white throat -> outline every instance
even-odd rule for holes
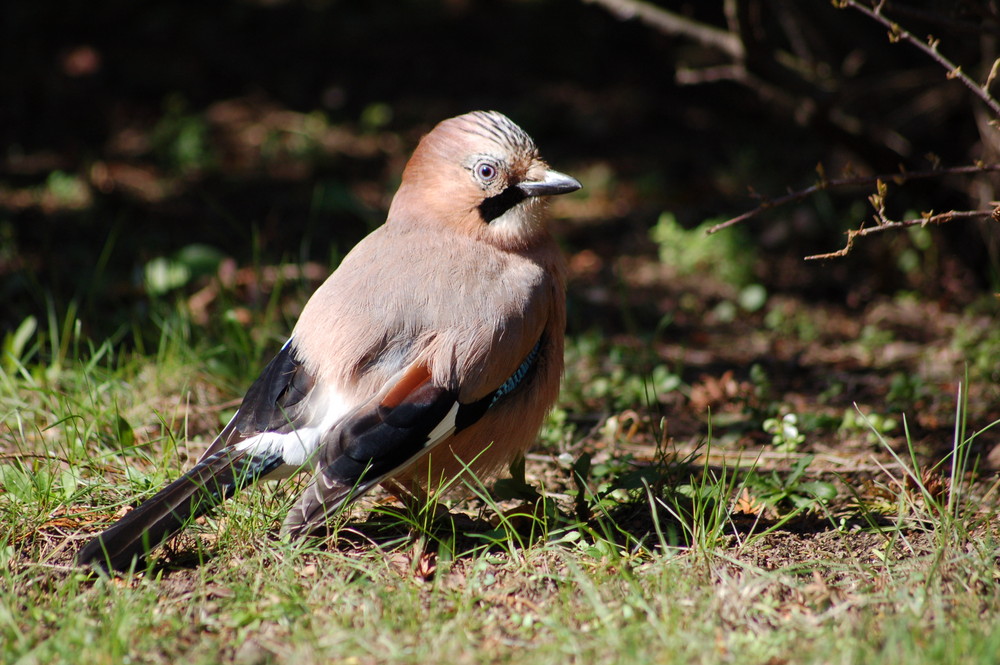
[[[515,242],[527,240],[542,228],[542,215],[544,208],[541,199],[532,197],[522,201],[491,221],[489,225],[492,233],[506,240]]]

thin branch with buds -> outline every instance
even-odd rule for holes
[[[958,79],[971,90],[990,107],[996,116],[1000,119],[1000,102],[989,93],[988,88],[989,81],[983,86],[978,84],[962,71],[960,66],[956,65],[938,51],[938,40],[930,36],[924,41],[920,39],[885,16],[882,12],[884,0],[880,0],[874,7],[870,7],[856,0],[839,0],[840,6],[847,6],[861,12],[885,26],[889,29],[889,36],[891,41],[903,40],[917,47],[948,70],[947,77]]]
[[[822,173],[820,181],[810,187],[772,199],[765,199],[761,196],[762,203],[754,209],[709,228],[706,233],[712,234],[755,217],[765,211],[805,199],[819,192],[840,187],[871,186],[881,182],[892,181],[899,185],[910,180],[931,178],[954,174],[970,174],[1000,171],[1000,164],[979,164],[973,165],[923,171],[908,172],[902,171],[898,173],[869,176],[861,176],[827,180]]]
[[[788,71],[783,67],[765,68],[763,75],[749,64],[756,60],[749,51],[755,47],[755,40],[747,36],[742,28],[752,19],[739,11],[744,5],[737,0],[723,0],[726,29],[706,24],[642,0],[583,0],[601,6],[623,19],[635,18],[665,34],[685,37],[727,55],[731,63],[693,70],[678,66],[675,76],[679,85],[731,80],[750,87],[762,98],[798,112],[814,108],[814,100],[807,92],[797,95],[792,91],[810,88],[810,82],[796,79],[790,83],[774,73]],[[707,232],[712,234],[755,217],[767,210],[805,199],[819,192],[840,187],[875,186],[877,191],[868,198],[875,210],[875,225],[849,231],[846,246],[839,251],[805,257],[809,260],[842,257],[849,253],[856,239],[878,232],[918,225],[941,224],[960,219],[992,217],[1000,223],[1000,204],[993,210],[950,211],[941,213],[925,212],[920,218],[900,221],[890,220],[885,211],[886,184],[958,174],[966,175],[1000,171],[1000,164],[978,164],[969,166],[828,180],[820,167],[818,182],[808,188],[771,199],[757,196],[759,204],[756,208],[712,227]],[[859,11],[887,28],[892,43],[903,41],[915,46],[945,69],[947,78],[959,80],[992,110],[995,117],[989,124],[995,128],[1000,126],[1000,102],[989,90],[1000,77],[1000,58],[995,61],[984,83],[980,85],[940,52],[938,39],[932,36],[922,39],[886,16],[884,12],[907,14],[925,20],[939,17],[884,0],[834,0],[835,6]],[[847,126],[843,124],[844,112],[824,116],[826,127],[841,128],[845,137],[853,137],[864,123],[858,122]],[[934,25],[971,32],[992,31],[992,24],[981,25],[951,21]],[[900,152],[890,142],[868,129],[874,145],[882,145],[895,152]]]
[[[884,231],[916,226],[925,226],[931,224],[942,224],[950,222],[956,219],[984,218],[989,217],[1000,222],[1000,204],[992,210],[951,211],[938,214],[928,214],[920,218],[898,221],[885,221],[871,227],[865,227],[847,232],[847,242],[842,249],[828,253],[806,256],[803,260],[820,260],[845,257],[852,249],[855,239]]]

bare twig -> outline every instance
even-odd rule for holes
[[[898,221],[886,221],[877,225],[848,231],[846,244],[842,249],[828,253],[806,256],[803,260],[819,260],[844,257],[850,252],[856,239],[884,231],[915,226],[925,226],[929,224],[942,224],[950,222],[956,219],[983,218],[989,217],[1000,221],[1000,206],[991,210],[952,211],[936,214],[930,214],[920,218]]]
[[[688,18],[662,8],[640,0],[584,0],[587,2],[600,5],[622,19],[636,18],[665,34],[676,36],[684,36],[725,53],[735,60],[742,60],[745,54],[744,46],[736,34]]]
[[[873,8],[856,0],[839,0],[842,6],[848,6],[861,12],[889,28],[889,36],[892,41],[904,40],[917,47],[948,70],[947,77],[958,79],[971,90],[992,109],[995,115],[1000,119],[1000,102],[989,93],[985,86],[980,86],[961,70],[960,66],[956,65],[938,51],[938,41],[930,36],[926,42],[920,39],[885,16],[882,12],[884,0],[880,0]]]
[[[910,180],[922,179],[954,174],[970,174],[1000,171],[1000,164],[979,164],[973,165],[925,171],[905,172],[867,176],[861,176],[829,180],[824,178],[810,187],[772,199],[762,199],[762,203],[754,209],[709,228],[706,233],[712,234],[755,217],[764,211],[804,199],[821,191],[840,187],[871,186],[880,181],[890,181],[901,184]]]

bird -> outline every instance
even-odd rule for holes
[[[505,115],[495,111],[475,111],[441,121],[419,141],[403,171],[384,223],[359,242],[307,301],[286,342],[249,387],[237,411],[193,467],[87,543],[77,554],[78,564],[123,572],[144,561],[152,550],[239,491],[258,483],[310,471],[314,474],[286,516],[280,531],[293,540],[316,532],[352,502],[378,485],[403,489],[415,497],[426,497],[443,483],[470,472],[481,478],[491,477],[530,446],[557,397],[563,372],[566,268],[562,252],[546,224],[546,199],[580,189],[579,180],[548,167],[531,137]]]

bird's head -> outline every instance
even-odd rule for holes
[[[541,224],[542,200],[545,196],[572,192],[582,187],[576,179],[553,170],[542,160],[532,139],[517,125],[501,113],[476,111],[443,121],[422,139],[404,170],[401,184],[389,212],[389,222],[413,225],[429,225],[459,230],[501,247],[516,248],[529,245],[544,232]]]

